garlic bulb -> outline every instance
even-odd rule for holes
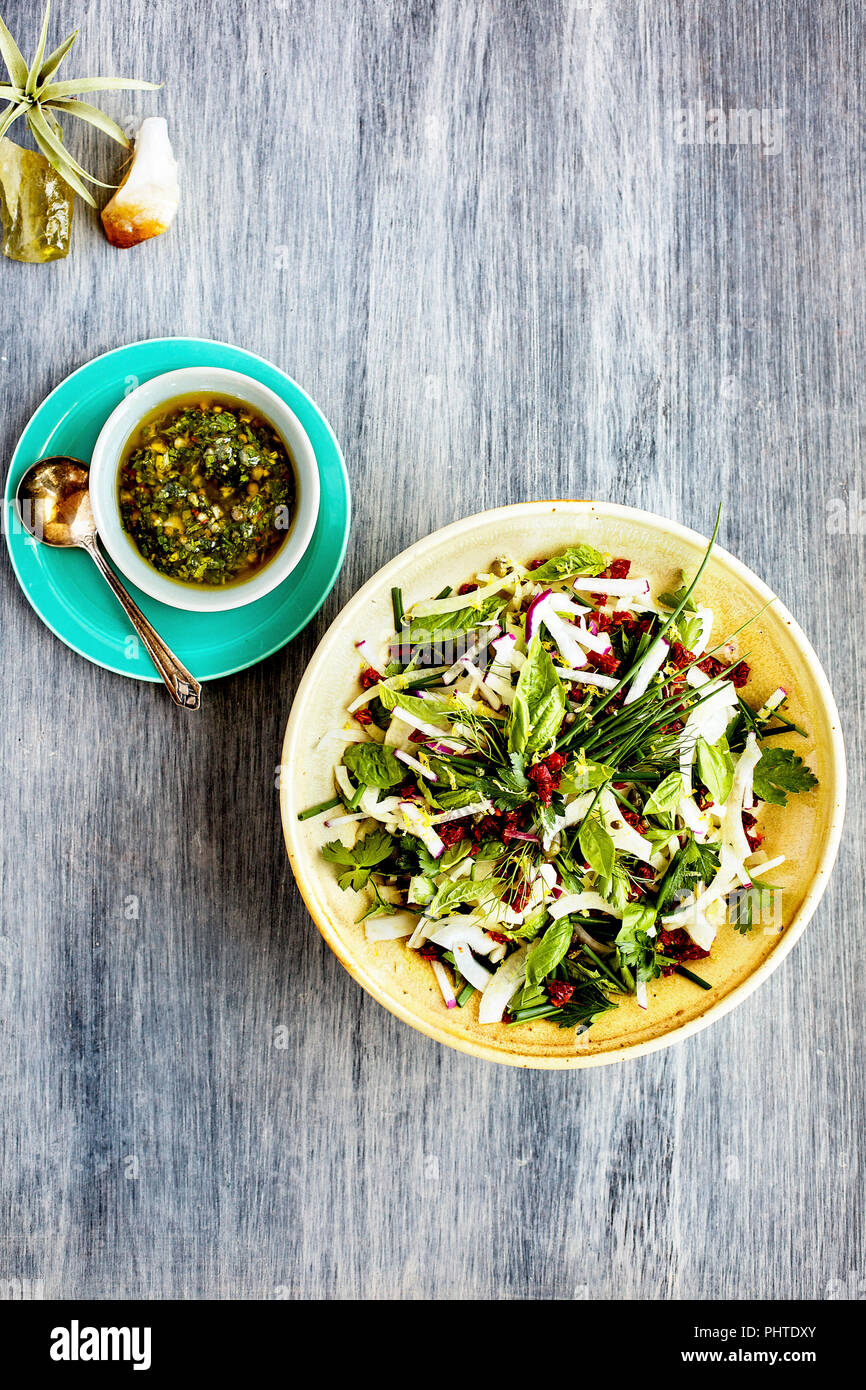
[[[162,116],[144,119],[136,138],[133,161],[120,187],[102,211],[102,219],[107,237],[113,245],[126,248],[164,232],[171,224],[177,211],[179,199],[178,172],[168,135],[166,120]]]

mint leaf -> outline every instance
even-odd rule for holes
[[[753,788],[755,796],[767,802],[783,806],[787,805],[787,792],[797,793],[809,790],[818,784],[818,780],[798,755],[789,749],[771,748],[764,751],[754,771]]]
[[[356,781],[370,787],[385,789],[395,786],[402,782],[406,771],[390,748],[386,748],[377,744],[350,744],[346,749],[343,756],[343,762]]]

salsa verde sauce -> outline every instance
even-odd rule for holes
[[[221,396],[212,398],[197,396],[166,403],[142,421],[125,446],[118,474],[118,498],[122,524],[143,557],[161,573],[178,581],[216,587],[245,580],[270,561],[284,543],[293,520],[297,490],[293,463],[285,444],[272,425],[244,403]]]

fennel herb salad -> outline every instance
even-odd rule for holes
[[[712,987],[689,966],[708,956],[723,921],[747,933],[760,917],[760,905],[776,887],[767,878],[784,860],[761,849],[760,802],[787,805],[787,797],[817,785],[801,756],[772,742],[774,734],[802,732],[785,714],[787,693],[780,687],[758,707],[743,696],[750,668],[734,655],[733,634],[714,644],[713,614],[696,596],[715,538],[692,581],[660,595],[629,564],[582,543],[523,567],[504,557],[472,581],[404,611],[400,590],[393,590],[395,632],[386,650],[373,652],[359,640],[359,692],[348,707],[346,727],[325,737],[342,746],[333,799],[301,813],[301,819],[322,816],[336,837],[321,848],[343,887],[364,895],[361,917],[369,940],[399,940],[429,962],[447,1008],[461,1008],[477,995],[479,1023],[517,1025],[544,1018],[581,1032],[628,994],[646,1009],[648,983],[676,971],[701,989]]]

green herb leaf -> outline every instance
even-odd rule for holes
[[[453,883],[448,883],[439,888],[428,910],[428,915],[432,917],[440,917],[450,914],[456,907],[468,904],[478,904],[485,901],[498,900],[506,885],[495,879],[489,878],[477,881],[464,879]]]
[[[406,771],[390,748],[371,743],[357,743],[348,745],[343,756],[343,762],[356,781],[371,787],[386,789],[400,784],[403,780]]]
[[[448,612],[423,616],[410,621],[408,631],[408,640],[412,643],[428,641],[437,635],[465,632],[495,617],[505,605],[506,599],[493,596],[476,607],[470,606]]]
[[[629,903],[624,910],[622,925],[615,939],[621,962],[627,968],[633,972],[638,981],[647,981],[658,976],[662,968],[656,960],[655,939],[646,935],[656,918],[656,909]]]
[[[764,750],[754,772],[753,788],[755,796],[767,802],[783,806],[787,805],[787,793],[797,793],[809,790],[818,784],[818,780],[797,754],[787,749],[772,748]]]
[[[613,840],[601,821],[595,818],[586,818],[582,824],[578,836],[578,843],[583,857],[600,877],[607,879],[613,874],[615,851]]]
[[[521,669],[510,714],[508,751],[527,754],[541,750],[553,742],[561,726],[567,707],[567,699],[564,687],[555,670],[552,660],[536,634],[531,642],[525,663]]]
[[[682,775],[678,772],[670,774],[660,782],[643,806],[643,815],[672,815],[683,795],[683,786]]]
[[[526,980],[526,990],[538,987],[551,973],[565,956],[571,943],[572,935],[572,925],[568,917],[553,922],[538,942],[531,950],[527,959]]]
[[[719,866],[718,845],[699,844],[691,837],[686,844],[673,858],[659,887],[656,902],[656,910],[659,917],[673,907],[700,881],[708,882],[715,874]]]
[[[322,847],[321,853],[325,860],[343,866],[350,866],[349,871],[339,877],[338,881],[341,888],[345,889],[350,887],[358,891],[366,886],[373,868],[388,859],[393,851],[394,846],[391,838],[386,832],[377,830],[370,833],[352,847],[346,847],[339,840],[331,842]]]
[[[441,724],[459,715],[459,709],[454,701],[434,698],[425,699],[383,686],[379,686],[379,697],[385,709],[391,712],[398,705],[417,718],[429,723]]]
[[[605,567],[604,557],[591,546],[582,544],[569,548],[558,556],[553,557],[531,572],[533,583],[548,584],[564,581],[569,578],[582,575],[597,576]]]
[[[734,769],[733,760],[722,738],[716,746],[709,744],[702,736],[697,739],[696,749],[698,774],[717,804],[723,804],[730,792],[733,783]]]

